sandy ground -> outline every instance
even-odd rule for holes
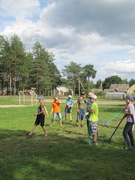
[[[0,108],[11,108],[11,107],[25,107],[29,105],[0,105]],[[30,106],[30,105],[29,106]]]
[[[124,106],[125,102],[123,101],[97,101],[98,104],[107,105],[107,104],[109,105],[113,104],[111,105],[122,105],[123,104]],[[14,105],[10,104],[12,105],[0,105],[0,108],[5,108],[18,107],[23,107],[30,106],[32,105]],[[51,104],[52,100],[53,99],[46,99],[45,102],[50,102]],[[65,103],[65,100],[61,100],[61,103]],[[38,106],[38,103],[37,104]]]

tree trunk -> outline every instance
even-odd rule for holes
[[[11,71],[10,74],[10,96],[12,95],[11,92],[12,94],[11,88],[12,90],[12,80]]]
[[[90,90],[90,77],[88,77],[88,90]]]

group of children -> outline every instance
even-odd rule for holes
[[[80,125],[82,127],[84,126],[83,122],[86,117],[87,117],[87,126],[89,125],[88,129],[90,129],[91,134],[93,137],[93,143],[97,143],[97,137],[98,129],[97,131],[98,123],[98,106],[96,102],[97,96],[93,94],[92,93],[88,95],[89,100],[87,102],[86,99],[86,93],[84,92],[82,92],[80,97],[77,100],[76,106],[77,108],[77,118],[74,127],[78,127],[79,120],[81,122]],[[29,137],[31,137],[36,127],[40,124],[43,130],[44,134],[44,136],[47,136],[47,134],[45,126],[45,113],[46,115],[46,119],[48,116],[48,112],[46,108],[46,106],[44,106],[44,98],[45,97],[41,96],[37,99],[39,99],[38,113],[34,115],[36,118],[34,125],[31,130],[28,136]],[[51,109],[52,118],[50,126],[51,127],[56,118],[57,115],[59,119],[60,128],[64,128],[62,124],[62,116],[60,106],[61,102],[60,101],[57,97],[54,97],[54,101],[52,103],[52,111]],[[66,122],[67,119],[69,114],[70,122],[72,122],[72,109],[74,102],[71,95],[69,95],[67,100],[66,101],[65,112],[64,116]],[[87,109],[86,113],[85,110],[85,109]],[[91,117],[90,115],[91,113]]]
[[[98,105],[96,101],[97,97],[96,95],[90,92],[88,95],[88,99],[86,102],[86,93],[82,92],[80,97],[77,100],[76,106],[77,110],[77,115],[76,122],[74,126],[74,127],[78,127],[79,122],[80,120],[80,126],[82,127],[84,126],[83,122],[85,118],[87,119],[88,135],[93,137],[93,140],[91,144],[93,144],[97,145],[98,129]],[[131,95],[127,95],[126,98],[126,104],[125,113],[127,118],[127,122],[124,128],[123,133],[124,138],[127,144],[127,149],[130,149],[134,147],[134,139],[132,131],[133,126],[135,122],[135,108],[133,104],[134,99]],[[45,126],[45,113],[46,115],[46,119],[48,116],[48,112],[45,106],[44,105],[44,98],[45,97],[41,96],[37,99],[39,99],[39,103],[38,110],[37,114],[35,114],[36,118],[34,125],[28,136],[29,137],[31,137],[36,127],[40,124],[43,130],[44,134],[44,136],[47,136],[47,134]],[[54,101],[52,103],[52,107],[51,114],[53,114],[50,126],[52,126],[52,124],[55,120],[57,115],[59,119],[60,128],[64,128],[62,124],[62,116],[60,106],[61,102],[60,101],[57,97],[54,97]],[[65,112],[64,117],[66,122],[68,116],[69,114],[70,122],[72,122],[72,109],[74,102],[71,95],[69,95],[67,100],[66,101]]]
[[[33,132],[38,125],[40,124],[43,130],[44,134],[44,136],[47,136],[47,134],[45,126],[45,117],[48,118],[48,112],[46,106],[44,104],[44,98],[45,97],[41,96],[38,98],[39,100],[38,113],[33,115],[37,117],[36,118],[34,125],[31,130],[28,136],[29,137],[31,137],[33,133]],[[53,112],[53,115],[50,126],[52,126],[52,124],[54,121],[56,117],[56,115],[58,115],[60,126],[61,128],[65,128],[62,125],[62,117],[60,107],[61,102],[59,101],[57,97],[54,97],[54,103],[53,101],[52,106],[51,115]],[[45,115],[46,113],[46,117]]]

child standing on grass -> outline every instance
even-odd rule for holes
[[[60,126],[61,128],[65,128],[62,126],[62,118],[60,106],[61,102],[59,101],[57,97],[54,97],[54,102],[52,104],[52,109],[50,113],[52,114],[53,112],[53,116],[51,122],[50,127],[52,127],[52,124],[56,118],[56,115],[58,115]]]
[[[66,101],[65,114],[65,121],[67,121],[67,117],[69,113],[70,122],[72,122],[72,109],[74,101],[71,99],[72,97],[73,96],[69,95],[67,100]]]
[[[94,94],[93,93],[90,97],[90,99],[92,103],[91,107],[89,111],[90,111],[90,134],[91,134],[93,138],[93,142],[90,144],[97,145],[98,145],[97,141],[98,133],[98,104],[96,102],[97,96]]]
[[[77,100],[76,106],[77,108],[77,117],[76,122],[74,126],[74,127],[78,127],[78,123],[80,119],[81,121],[81,125],[79,126],[84,127],[84,124],[83,124],[85,116],[85,108],[86,102],[85,97],[86,99],[86,94],[87,93],[83,92],[81,94],[81,98],[80,96]]]
[[[35,123],[31,131],[30,132],[28,137],[31,137],[33,132],[38,125],[40,124],[43,130],[44,134],[44,136],[47,136],[47,133],[44,125],[45,121],[45,114],[43,113],[46,113],[46,118],[48,118],[48,112],[45,106],[43,105],[44,101],[44,97],[42,96],[41,96],[38,98],[39,100],[38,113],[33,115],[36,116],[37,116],[35,122]]]
[[[124,138],[127,144],[126,150],[127,149],[132,149],[134,146],[134,139],[132,131],[133,125],[135,122],[135,108],[133,104],[134,99],[132,95],[127,95],[126,97],[127,107],[125,111],[125,112],[127,115],[127,122],[124,128],[123,133]]]
[[[90,136],[90,111],[92,104],[90,96],[94,94],[91,92],[88,93],[88,98],[89,98],[87,102],[86,101],[87,106],[86,113],[85,114],[87,122],[88,136]]]

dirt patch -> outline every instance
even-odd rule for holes
[[[18,107],[25,107],[29,105],[0,105],[0,108],[5,108]]]
[[[97,101],[98,104],[107,105],[122,105],[123,104],[124,106],[125,102],[123,101],[119,102],[121,101]],[[22,107],[31,106],[33,105],[0,105],[0,108],[5,108],[18,107]],[[51,99],[46,99],[45,102],[50,102],[50,104],[54,101]],[[61,103],[66,103],[65,100],[61,100]],[[76,102],[73,103],[76,104]],[[38,103],[37,104],[38,106]]]
[[[123,105],[127,103],[123,101],[119,102],[121,101],[97,101],[98,104],[107,105]]]

